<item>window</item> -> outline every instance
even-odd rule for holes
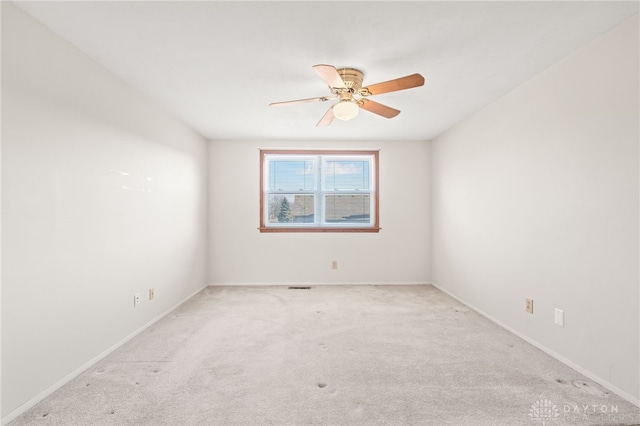
[[[378,207],[378,151],[303,151],[281,150],[261,150],[260,191],[260,232],[379,232]]]

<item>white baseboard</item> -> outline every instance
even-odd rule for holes
[[[224,287],[228,286],[232,287],[247,286],[245,287],[260,286],[355,286],[378,285],[387,285],[391,286],[396,285],[430,285],[430,283],[424,282],[407,281],[407,282],[398,281],[390,282],[311,282],[302,282],[299,281],[295,282],[261,282],[239,283],[210,283],[209,286],[214,287]]]
[[[561,362],[577,371],[592,380],[598,383],[614,393],[635,405],[640,407],[640,399],[610,383],[592,372],[584,368],[558,353],[505,324],[488,314],[474,306],[466,302],[455,295],[435,284],[431,284],[437,289],[450,296],[489,320],[517,336]]]
[[[5,416],[0,420],[3,426],[16,418],[45,398],[76,377],[83,372],[139,334],[164,317],[208,286],[205,285],[168,309],[163,312],[116,343],[82,365],[69,374],[58,381]]]

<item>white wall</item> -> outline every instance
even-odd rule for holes
[[[637,15],[578,51],[463,122],[432,142],[433,245],[432,250],[433,282],[484,313],[637,403],[639,394],[639,165],[639,66],[638,19]],[[554,308],[565,309],[566,327],[554,325]],[[534,315],[524,312],[524,298],[534,298]]]
[[[2,405],[5,422],[112,347],[206,284],[206,189],[207,145],[205,140],[143,98],[118,79],[9,2],[2,2],[2,323]],[[133,308],[133,293],[142,293],[141,306]],[[155,299],[151,303],[146,297],[149,288],[155,287]]]
[[[347,141],[337,142],[273,142],[211,141],[209,151],[209,198],[210,202],[209,273],[210,284],[219,285],[237,284],[342,283],[366,284],[381,283],[428,283],[430,279],[430,248],[429,143],[424,141],[409,142],[395,141],[368,143]],[[380,149],[380,225],[382,229],[379,233],[259,233],[259,148]],[[338,260],[338,270],[331,270],[331,260]]]

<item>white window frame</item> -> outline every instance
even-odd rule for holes
[[[326,150],[260,150],[260,232],[379,232],[379,201],[378,174],[379,151],[348,151]],[[269,218],[269,197],[274,194],[312,195],[314,199],[314,223],[270,223]],[[271,162],[278,160],[297,161],[313,161],[314,167],[314,184],[312,189],[276,188],[269,188],[269,169]],[[326,180],[325,165],[327,161],[346,160],[367,161],[369,165],[369,189],[326,189]],[[340,195],[369,195],[369,223],[359,223],[348,222],[344,223],[328,222],[325,216],[325,206],[327,195]]]

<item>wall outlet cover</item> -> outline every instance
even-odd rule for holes
[[[555,324],[559,326],[564,327],[564,311],[560,309],[556,308],[555,307],[554,318]]]
[[[525,299],[525,309],[527,313],[533,314],[533,299]]]

